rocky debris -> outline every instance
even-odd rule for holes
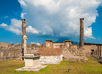
[[[72,47],[70,47],[66,49],[64,48],[62,51],[63,56],[64,60],[76,60],[85,61],[89,60],[85,57],[84,48],[80,48],[76,49],[71,46]]]

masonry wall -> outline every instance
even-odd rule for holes
[[[61,64],[59,63],[63,60],[63,56],[61,55],[59,56],[41,56],[40,59],[40,63],[43,64]]]
[[[53,48],[64,48],[65,46],[65,44],[63,43],[53,43]]]
[[[84,45],[84,49],[86,49],[84,51],[86,55],[91,55],[92,53],[91,49],[92,51],[93,49],[95,53],[97,49],[97,46],[95,45]]]
[[[77,49],[78,47],[78,45],[72,45],[73,48]]]
[[[21,44],[15,44],[17,45],[12,44],[8,44],[8,47],[7,45],[5,46],[0,46],[0,60],[14,59],[15,58],[19,60],[23,59],[22,58],[22,51]],[[27,45],[27,53],[32,53],[32,54],[37,52],[38,50],[41,46],[32,44],[33,45]]]
[[[52,48],[52,41],[46,41],[46,47],[48,48]]]

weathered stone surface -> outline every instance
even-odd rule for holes
[[[84,45],[84,18],[80,18],[80,47],[83,47]]]
[[[75,49],[72,47],[65,49],[62,50],[63,58],[65,60],[79,60],[84,59],[82,60],[87,60],[87,58],[85,56],[84,52],[84,48]]]
[[[27,45],[26,41],[27,39],[27,35],[24,35],[23,37],[24,41],[24,45],[23,46],[24,50],[24,54],[28,53],[27,52],[27,46],[25,45]]]
[[[7,49],[8,45],[7,43],[2,43],[4,42],[0,43],[0,47],[6,47]]]
[[[42,65],[42,66],[30,67],[23,67],[15,70],[18,71],[38,71],[48,66],[46,65]]]
[[[43,64],[61,64],[59,63],[63,60],[63,56],[61,55],[59,56],[41,56],[40,59],[40,63]]]
[[[41,69],[46,67],[47,66],[42,66],[39,61],[40,57],[40,54],[24,54],[23,58],[24,56],[25,65],[26,66],[19,69],[16,69],[16,71],[39,71]]]
[[[65,40],[65,42],[61,43],[52,42],[52,40],[46,40],[46,48],[66,48],[70,47],[71,44],[72,46],[72,41],[70,40]]]
[[[26,23],[25,25],[26,21],[25,19],[21,19],[22,21],[22,47],[23,49],[24,41],[23,36],[26,35]]]

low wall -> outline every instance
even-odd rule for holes
[[[22,49],[16,48],[0,48],[0,60],[5,60],[9,59],[18,58],[22,55],[21,50]]]
[[[19,47],[12,45],[11,47],[11,44],[8,48],[4,47],[0,47],[0,60],[14,59],[22,60],[22,51],[21,47]],[[27,53],[32,53],[32,54],[37,52],[38,50],[38,48],[27,48]]]
[[[59,56],[41,56],[40,59],[40,63],[43,64],[61,64],[59,63],[63,60],[63,56],[61,55]]]

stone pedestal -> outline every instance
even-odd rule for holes
[[[39,62],[40,56],[38,55],[39,56],[34,56],[34,54],[25,54],[24,56],[25,60],[24,58],[25,63],[25,67],[34,67],[41,66],[41,64]]]
[[[41,65],[39,61],[40,57],[40,54],[24,54],[23,58],[24,58],[25,63],[25,67],[23,67],[15,70],[18,71],[39,71],[41,69],[47,67],[42,65]]]

